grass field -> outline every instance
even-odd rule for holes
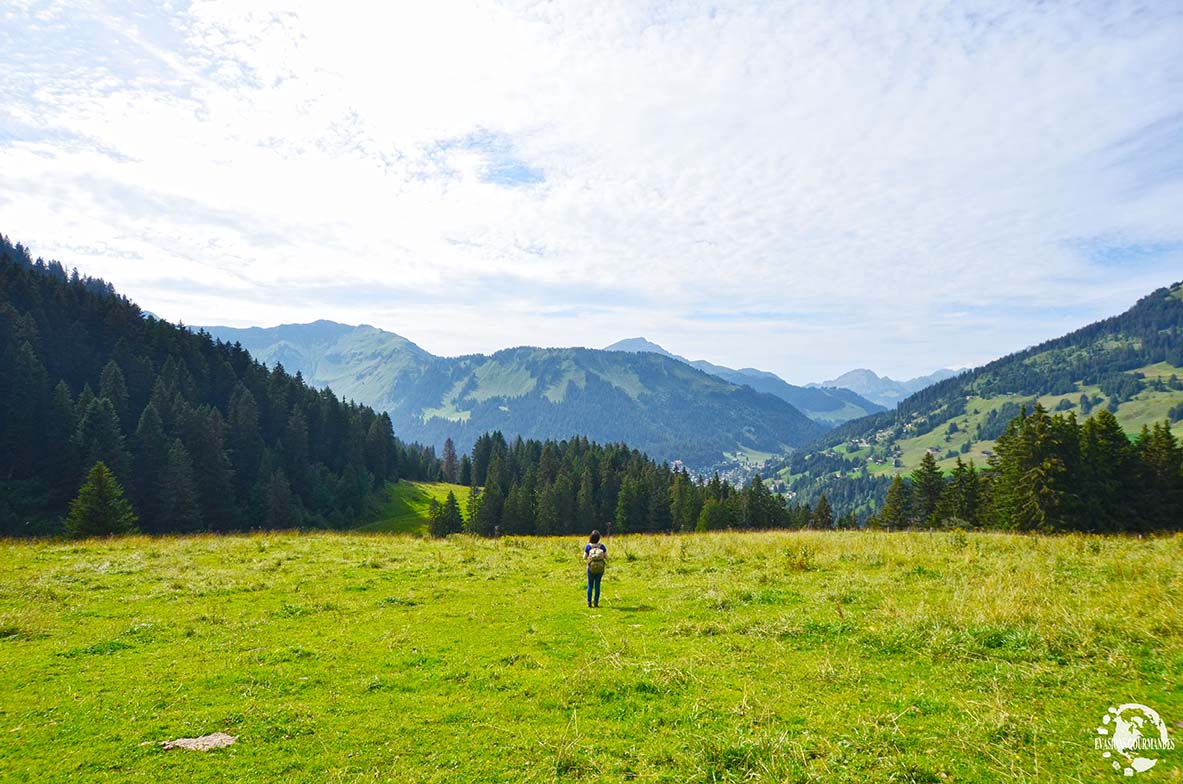
[[[585,607],[579,539],[432,539],[329,533],[48,542],[0,542],[0,777],[7,781],[342,781],[937,782],[1106,781],[1116,777],[1092,742],[1107,707],[1133,701],[1155,707],[1177,735],[1183,715],[1183,539],[1036,538],[989,534],[792,533],[617,538],[608,544],[612,556],[600,610]],[[214,752],[163,751],[156,742],[218,731],[238,736],[238,744]],[[1182,747],[1139,780],[1180,781]]]
[[[455,494],[463,515],[470,487],[444,483],[413,482],[404,480],[387,486],[383,506],[378,519],[355,530],[364,533],[398,533],[427,534],[429,505],[433,499],[443,505],[450,491]]]

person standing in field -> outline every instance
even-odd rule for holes
[[[584,556],[587,567],[587,599],[588,607],[598,607],[602,577],[605,571],[607,556],[606,546],[600,542],[600,533],[596,530],[592,530],[589,541],[584,550]]]

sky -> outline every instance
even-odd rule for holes
[[[863,366],[897,378],[979,364],[1126,309],[1141,296],[1183,277],[1183,4],[1122,2],[674,2],[555,0],[550,2],[156,1],[5,0],[0,5],[0,231],[40,255],[106,279],[150,312],[191,325],[262,326],[327,319],[389,329],[440,355],[487,352],[514,345],[591,346],[642,335],[678,354],[734,367],[755,366],[802,384]]]

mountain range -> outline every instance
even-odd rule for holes
[[[849,371],[832,380],[806,385],[811,388],[845,388],[854,392],[884,408],[893,408],[902,400],[926,387],[957,375],[960,371],[942,368],[929,375],[917,377],[906,381],[897,381],[885,376],[881,377],[869,369],[862,368]]]
[[[314,386],[328,387],[341,396],[388,412],[398,436],[440,447],[448,437],[464,452],[480,434],[498,429],[510,437],[565,438],[579,433],[601,442],[625,442],[659,460],[678,460],[702,470],[739,455],[762,459],[804,446],[825,434],[829,427],[814,421],[780,397],[733,383],[660,353],[524,347],[451,358],[433,355],[401,336],[369,326],[350,326],[327,321],[267,328],[202,327],[214,338],[241,346],[269,366],[280,364]]]
[[[648,352],[672,358],[737,385],[747,385],[758,391],[774,395],[786,401],[815,421],[830,425],[834,425],[884,410],[886,406],[872,402],[851,389],[829,384],[822,386],[803,387],[792,385],[772,373],[752,368],[733,369],[701,360],[690,360],[669,352],[661,346],[642,337],[620,340],[606,347],[605,351]]]

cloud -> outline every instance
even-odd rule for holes
[[[155,312],[191,323],[275,323],[323,316],[374,323],[441,353],[464,353],[522,343],[604,345],[623,335],[643,334],[688,357],[766,368],[803,383],[864,365],[902,377],[990,359],[1119,310],[1183,270],[1183,78],[1183,13],[1169,4],[1148,8],[1132,3],[761,3],[507,2],[395,4],[200,0],[160,7],[65,2],[5,4],[0,21],[0,225],[39,252],[104,276]]]

